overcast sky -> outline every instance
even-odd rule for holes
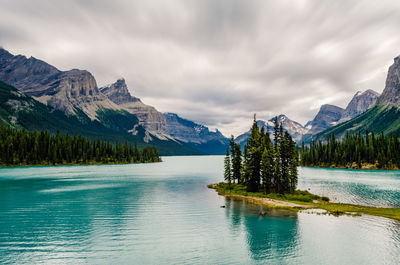
[[[99,86],[110,83],[121,77],[125,78],[132,94],[163,112],[174,112],[184,117],[220,130],[226,135],[238,134],[248,129],[254,112],[263,120],[281,113],[303,124],[314,117],[321,104],[329,103],[344,107],[358,90],[373,89],[379,92],[383,90],[388,66],[400,52],[400,1],[304,0],[259,0],[207,0],[157,1],[57,0],[0,0],[0,45],[14,54],[22,54],[42,59],[62,70],[76,68],[89,70],[95,77]]]

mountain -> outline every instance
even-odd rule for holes
[[[305,127],[309,129],[308,130],[307,134],[309,134],[313,135],[325,130],[337,124],[338,122],[341,118],[344,111],[345,110],[341,108],[333,105],[327,104],[323,105],[322,105],[319,111],[313,120],[307,123]]]
[[[333,127],[319,134],[314,138],[317,139],[323,140],[334,132],[336,137],[344,137],[345,133],[350,133],[372,131],[376,133],[393,134],[400,135],[400,58],[396,57],[393,64],[390,66],[387,77],[385,87],[381,95],[377,99],[375,104],[365,112],[355,118]]]
[[[138,145],[140,148],[149,145],[142,140],[146,134],[146,130],[142,126],[138,125],[138,119],[133,115],[124,110],[118,111],[105,111],[99,112],[99,116],[103,119],[103,124],[96,120],[92,120],[82,112],[78,110],[78,115],[67,115],[63,112],[41,103],[31,97],[27,96],[13,87],[5,83],[0,81],[0,123],[18,129],[24,129],[31,131],[47,130],[52,133],[59,131],[64,134],[77,135],[83,135],[93,140],[97,139],[101,139],[112,142],[127,142]],[[156,146],[160,153],[164,155],[181,154],[204,154],[199,151],[179,142],[165,141],[154,139],[150,145]],[[134,134],[127,133],[128,127],[123,124],[137,124]]]
[[[234,139],[236,143],[240,145],[243,148],[247,142],[251,134],[251,130],[248,131],[238,136]],[[263,128],[264,128],[265,131],[272,132],[270,129],[271,127],[266,124],[268,123],[262,120],[257,120],[257,125],[260,129]],[[272,128],[273,130],[273,126],[272,124]]]
[[[356,93],[344,111],[341,118],[337,123],[341,123],[356,117],[361,114],[367,110],[373,105],[374,105],[378,98],[380,94],[370,89],[363,92],[360,91]]]
[[[112,101],[112,102],[126,110],[130,113],[135,115],[139,120],[139,124],[143,126],[148,132],[160,139],[164,140],[171,139],[167,132],[167,127],[166,120],[163,114],[159,112],[153,107],[145,104],[138,98],[131,95],[124,79],[119,79],[114,83],[100,88],[100,91]]]
[[[54,67],[44,62],[33,57],[27,58],[21,55],[15,56],[0,47],[0,80],[15,87],[26,95],[31,96],[42,103],[64,112],[69,115],[77,113],[78,108],[92,120],[98,120],[97,111],[103,109],[110,109],[117,110],[121,109],[100,92],[95,79],[92,74],[87,71],[75,69],[68,71],[61,71]]]
[[[224,136],[217,130],[214,132],[210,131],[208,127],[201,125],[186,119],[184,119],[173,113],[164,113],[166,121],[167,127],[167,133],[174,138],[187,144],[192,147],[197,149],[207,154],[224,154],[228,145],[229,139]]]
[[[33,57],[28,58],[21,55],[13,55],[4,49],[0,48],[0,80],[18,89],[24,97],[29,97],[29,104],[33,104],[32,99],[43,104],[37,111],[30,111],[26,102],[18,102],[11,98],[6,107],[15,103],[15,109],[6,108],[0,116],[0,121],[6,124],[15,123],[15,127],[31,130],[41,130],[46,129],[52,131],[58,130],[73,134],[81,133],[89,137],[93,136],[105,140],[115,141],[124,140],[143,146],[147,143],[157,147],[162,154],[203,154],[203,153],[179,141],[153,134],[151,129],[158,126],[146,122],[144,111],[133,111],[129,107],[125,108],[116,104],[100,91],[92,74],[87,71],[75,69],[68,71],[61,71],[45,62]],[[130,96],[125,102],[117,101],[117,94],[114,100],[122,104],[139,102],[139,109],[147,109],[150,115],[157,115],[161,121],[165,120],[164,116],[153,108],[143,104],[140,100]],[[58,128],[54,120],[48,121],[42,116],[48,113],[64,114],[61,119],[66,123]],[[14,109],[17,113],[20,106],[24,106],[23,111],[18,114],[22,117],[10,118]],[[123,86],[125,82],[120,79],[115,86]],[[28,115],[32,121],[24,120]],[[43,106],[49,109],[44,112]],[[82,127],[76,129],[73,127]]]
[[[283,130],[288,132],[296,142],[300,142],[302,138],[305,133],[307,133],[307,129],[301,125],[301,124],[290,119],[285,115],[281,114],[281,115],[277,116],[279,122],[282,123]],[[262,120],[257,120],[257,124],[260,129],[262,128],[266,131],[270,132],[271,135],[274,130],[274,122],[275,118],[276,117],[272,118],[266,122]],[[235,140],[235,142],[239,144],[243,147],[247,142],[247,141],[250,136],[250,130],[238,136]]]
[[[103,121],[101,123],[97,120],[92,120],[82,112],[78,110],[78,115],[67,115],[63,112],[41,103],[31,97],[27,96],[13,87],[5,83],[0,81],[0,123],[18,129],[25,129],[29,131],[47,130],[52,133],[59,131],[64,134],[77,135],[83,135],[93,140],[100,139],[112,142],[128,142],[132,144],[137,144],[140,148],[149,145],[142,140],[146,135],[146,130],[138,124],[138,119],[133,115],[124,110],[118,111],[100,111],[99,115]],[[191,147],[179,142],[171,141],[164,141],[154,138],[150,145],[156,146],[160,153],[164,155],[181,154],[179,155],[192,154],[203,154],[203,153]],[[127,133],[130,124],[137,124],[134,133]]]
[[[13,128],[20,129],[25,129],[30,131],[43,130],[47,130],[53,133],[58,130],[63,133],[67,133],[75,135],[84,134],[93,139],[98,137],[107,135],[108,138],[114,137],[118,138],[118,132],[110,129],[101,124],[97,121],[92,121],[86,116],[86,120],[82,120],[84,114],[78,117],[76,116],[68,116],[63,112],[41,103],[17,90],[17,89],[5,83],[0,81],[0,122]],[[120,119],[125,116],[121,113],[120,117],[112,116],[111,119]],[[124,136],[134,137],[130,140],[135,140],[139,136],[125,135]],[[133,122],[137,122],[134,116],[131,116]]]
[[[131,95],[124,79],[119,79],[114,83],[100,88],[100,91],[110,99],[115,104],[133,114],[139,119],[139,124],[143,126],[152,135],[164,140],[177,140],[184,143],[201,152],[207,154],[225,154],[228,139],[221,134],[218,130],[215,132],[210,131],[206,126],[200,125],[190,120],[184,119],[173,113],[167,113],[163,114],[157,111],[154,107],[146,105],[138,98]]]
[[[355,94],[352,99],[344,110],[342,108],[332,105],[323,105],[313,120],[308,122],[305,126],[308,130],[308,131],[303,137],[302,141],[309,142],[318,134],[338,124],[340,124],[356,117],[368,110],[372,106],[375,104],[380,94],[372,90],[367,90],[363,92],[360,91]]]
[[[394,59],[394,62],[389,68],[387,77],[385,87],[381,95],[377,100],[376,105],[393,106],[399,108],[400,106],[400,56],[399,56]]]

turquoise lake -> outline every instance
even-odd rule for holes
[[[400,264],[400,222],[389,219],[364,215],[360,217],[342,216],[338,217],[305,213],[297,213],[281,211],[268,211],[269,215],[262,217],[258,215],[262,207],[218,196],[215,191],[207,188],[207,184],[222,181],[223,156],[194,156],[190,157],[163,157],[163,163],[126,165],[81,166],[11,168],[0,169],[0,264]],[[330,197],[334,201],[389,207],[400,207],[400,172],[390,171],[362,171],[352,170],[299,168],[299,188]]]

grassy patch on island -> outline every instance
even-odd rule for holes
[[[262,191],[256,192],[250,192],[246,191],[246,186],[239,184],[235,183],[230,184],[222,182],[215,185],[214,186],[218,193],[222,195],[237,195],[253,197],[266,198],[295,203],[312,203],[316,200],[329,201],[329,198],[316,195],[312,194],[307,191],[296,190],[294,193],[279,194],[275,193],[264,194]]]
[[[234,183],[232,184],[221,182],[222,183],[208,185],[208,187],[216,190],[220,195],[227,196],[231,196],[239,198],[243,196],[250,199],[249,202],[254,202],[253,198],[266,198],[274,200],[299,204],[304,205],[310,205],[315,206],[312,208],[326,210],[326,214],[330,214],[335,216],[346,215],[358,216],[362,214],[377,216],[394,219],[400,221],[400,208],[392,208],[372,207],[359,205],[338,203],[333,203],[329,202],[329,198],[323,196],[319,196],[306,191],[297,190],[293,193],[281,194],[272,193],[268,194],[264,194],[262,191],[258,192],[247,192],[244,185]],[[285,208],[297,211],[302,209],[297,207],[279,207],[281,208]],[[271,204],[265,203],[266,206],[271,207]],[[261,201],[257,201],[258,204]]]

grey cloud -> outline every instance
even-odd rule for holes
[[[79,68],[91,71],[101,86],[124,76],[132,93],[162,111],[176,112],[182,116],[212,127],[218,127],[226,134],[237,134],[247,129],[255,111],[260,118],[267,119],[282,112],[303,124],[316,114],[319,104],[330,103],[344,107],[356,91],[371,88],[381,92],[384,85],[385,74],[383,70],[400,52],[400,38],[398,32],[400,25],[400,2],[395,0],[337,1],[303,0],[296,1],[286,0],[267,1],[229,0],[133,1],[79,0],[71,1],[51,0],[0,0],[0,44],[14,53],[19,53],[43,59],[61,69]]]

